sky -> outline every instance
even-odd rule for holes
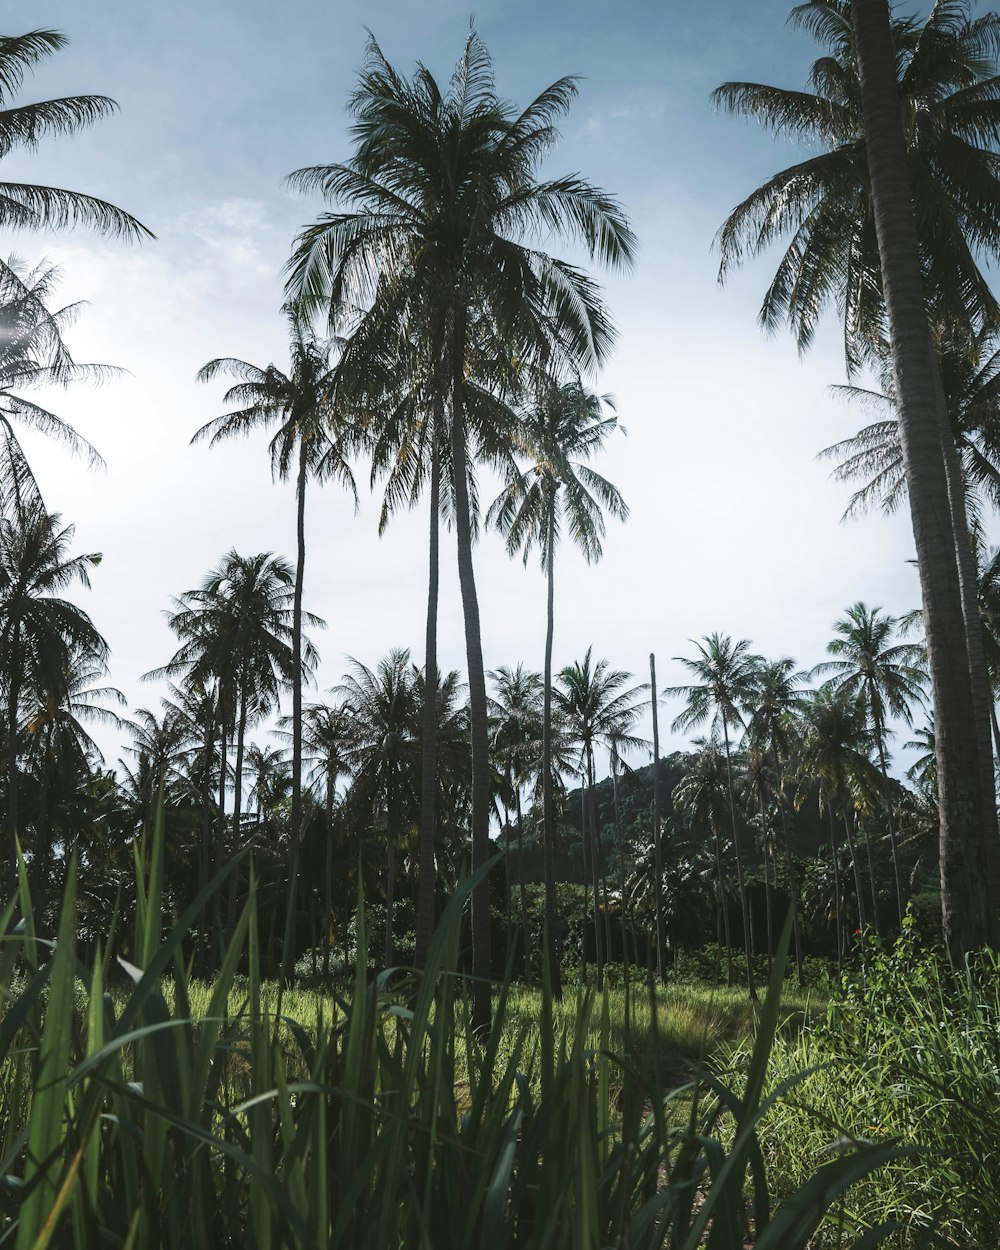
[[[908,514],[839,523],[849,495],[815,453],[864,425],[864,416],[827,392],[845,376],[835,313],[804,358],[787,332],[768,338],[757,325],[757,311],[778,254],[754,262],[719,286],[714,236],[728,212],[767,176],[797,159],[794,145],[711,108],[712,88],[736,78],[801,88],[816,50],[808,35],[787,28],[788,0],[618,0],[482,0],[473,19],[494,59],[499,92],[521,107],[558,76],[579,74],[579,92],[545,172],[578,172],[618,196],[629,214],[641,246],[633,273],[601,276],[619,337],[615,353],[589,385],[614,397],[622,426],[595,467],[619,486],[632,512],[626,525],[610,522],[602,562],[590,568],[567,543],[556,558],[555,666],[581,659],[587,648],[645,682],[652,651],[660,687],[683,683],[693,640],[715,631],[747,639],[767,657],[791,655],[806,669],[823,659],[833,622],[857,599],[900,614],[919,603]],[[38,396],[99,448],[108,471],[95,474],[49,441],[25,434],[24,443],[49,508],[76,526],[75,550],[104,554],[90,592],[73,592],[111,645],[111,678],[133,707],[157,707],[162,687],[139,680],[176,649],[165,618],[173,596],[195,587],[227,551],[295,553],[292,488],[272,484],[265,436],[216,448],[188,445],[196,428],[222,412],[223,384],[196,384],[198,367],[218,355],[287,367],[281,272],[297,230],[322,212],[322,203],[286,189],[282,179],[297,167],[345,160],[350,153],[345,106],[371,33],[401,72],[421,61],[446,81],[474,16],[457,0],[315,0],[146,3],[129,0],[7,0],[6,29],[13,34],[47,26],[71,39],[24,84],[19,101],[93,92],[115,98],[120,111],[91,130],[3,157],[0,177],[85,190],[125,208],[156,233],[156,240],[131,246],[86,232],[8,233],[0,247],[33,263],[45,257],[62,269],[59,302],[88,301],[67,339],[77,360],[115,364],[128,372],[105,384]],[[366,465],[358,464],[361,510],[334,487],[309,493],[305,605],[328,623],[314,638],[322,657],[314,699],[338,682],[351,656],[371,666],[392,647],[407,646],[421,662],[426,594],[426,507],[397,517],[381,540]],[[475,551],[486,665],[543,665],[545,581],[538,565],[509,561],[498,535],[488,533]],[[443,536],[440,663],[465,669],[453,534]],[[675,700],[661,708],[661,750],[684,745],[669,729],[681,705]],[[121,752],[122,736],[99,731],[110,767]]]

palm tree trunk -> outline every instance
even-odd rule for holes
[[[844,948],[843,937],[843,900],[842,887],[840,875],[839,850],[836,839],[836,829],[832,803],[828,802],[827,806],[830,828],[834,875],[835,904],[836,944],[837,951],[838,973],[842,973]]]
[[[740,896],[744,941],[747,969],[747,984],[750,997],[756,1001],[757,995],[753,966],[753,946],[751,936],[748,900],[746,892],[737,825],[735,800],[732,773],[731,757],[727,715],[723,710],[723,721],[731,826],[737,870],[738,886]]]
[[[5,859],[3,880],[4,900],[16,890],[17,874],[18,814],[17,722],[17,711],[20,692],[20,664],[18,660],[18,630],[15,629],[11,654],[12,660],[8,691],[6,725],[8,825],[9,832],[8,851]]]
[[[297,514],[296,518],[297,554],[293,603],[292,641],[294,677],[292,691],[293,702],[292,717],[292,796],[290,842],[290,858],[282,964],[282,980],[286,982],[290,979],[292,965],[292,937],[297,891],[302,815],[301,774],[302,770],[302,618],[305,554],[305,497],[307,473],[306,445],[300,437],[296,494]]]
[[[452,389],[452,463],[459,579],[463,605],[470,706],[472,773],[472,865],[474,873],[487,863],[490,852],[489,827],[489,760],[488,713],[479,611],[472,556],[471,514],[468,487],[468,469],[463,396],[464,343],[456,343]],[[473,1026],[477,1031],[488,1029],[491,1015],[491,973],[489,883],[485,879],[472,892],[473,993]]]
[[[544,923],[547,958],[551,993],[557,1001],[561,1000],[562,992],[555,882],[555,826],[553,804],[552,769],[552,660],[554,625],[554,536],[555,502],[554,493],[549,500],[547,523],[547,607],[543,681],[542,785],[543,799],[543,870],[545,885]]]
[[[519,890],[524,958],[523,976],[526,985],[530,986],[532,982],[531,965],[530,932],[524,865],[523,822],[522,802],[520,784],[515,784],[515,798],[516,806]]]
[[[219,804],[215,851],[215,873],[220,871],[225,860],[226,830],[225,805],[227,784],[229,738],[228,729],[224,715],[220,720],[220,760],[219,783]],[[213,897],[213,917],[217,950],[216,955],[221,962],[224,944],[222,909],[222,890],[221,885]]]
[[[665,982],[666,970],[665,929],[662,890],[663,863],[659,761],[658,706],[654,652],[650,654],[650,674],[653,739],[653,836],[654,858],[654,900],[657,976],[661,983]]]
[[[979,607],[977,566],[968,522],[967,497],[961,462],[950,423],[942,431],[946,473],[956,544],[958,574],[968,648],[973,701],[980,748],[980,765],[983,789],[986,880],[994,943],[1000,939],[1000,836],[997,823],[996,788],[991,733],[992,690],[985,651],[983,626]],[[948,413],[939,366],[937,373],[942,413]]]
[[[785,868],[788,879],[792,905],[793,919],[793,929],[797,975],[800,988],[805,986],[800,925],[801,904],[798,877],[789,845],[787,819],[781,788],[779,786],[778,803],[782,826],[782,846],[785,862]]]
[[[716,853],[717,886],[720,914],[723,928],[726,950],[727,976],[727,985],[732,986],[734,981],[732,954],[732,944],[729,911],[725,888],[721,837],[719,832],[717,823],[713,816],[711,822]]]
[[[769,858],[769,841],[766,820],[766,810],[763,787],[762,783],[758,788],[758,794],[764,862],[765,900],[766,914],[767,956],[768,978],[770,982],[773,966],[773,916],[771,879]]]
[[[332,921],[332,871],[334,778],[328,773],[327,777],[325,814],[326,820],[326,837],[324,883],[323,967],[324,983],[328,983],[330,975],[330,958],[331,950],[330,933]]]
[[[969,659],[941,437],[945,422],[935,382],[936,362],[927,322],[918,245],[901,117],[888,0],[852,0],[851,9],[860,77],[870,182],[892,351],[900,435],[920,577],[935,714],[935,745],[939,792],[940,833],[939,838],[943,933],[954,956],[985,944],[991,930],[988,900],[983,884],[986,872],[984,826],[985,808]]]
[[[865,914],[861,877],[855,843],[853,836],[847,803],[842,799],[842,814],[851,860],[852,869],[855,885],[858,910],[860,944],[863,964],[867,962],[866,931],[867,924]]]
[[[587,931],[589,923],[589,877],[587,820],[586,811],[586,780],[585,773],[581,771],[580,778],[581,783],[580,790],[580,842],[582,862],[583,896],[581,927],[581,958],[582,980],[586,985],[588,964],[587,953]]]
[[[425,670],[421,752],[421,802],[415,960],[417,968],[423,968],[426,962],[434,929],[435,913],[435,871],[437,719],[437,626],[439,591],[439,549],[441,468],[440,435],[440,399],[436,399],[433,420],[431,463],[428,579],[428,593],[425,638]]]
[[[234,780],[234,808],[232,826],[232,856],[240,852],[240,827],[242,804],[242,779],[247,713],[247,704],[246,695],[242,693],[237,734]],[[227,938],[235,930],[240,871],[237,867],[230,873],[227,926]]]
[[[611,771],[615,829],[619,858],[620,920],[622,951],[622,961],[625,1023],[627,1032],[630,1016],[630,965],[627,942],[626,885],[624,835],[621,827],[618,790],[617,757],[613,753],[611,761]]]
[[[595,936],[595,950],[597,973],[597,989],[603,992],[605,954],[602,927],[602,919],[600,889],[601,872],[597,820],[596,797],[594,791],[595,780],[592,748],[587,748],[587,762],[586,787],[591,858],[594,893],[593,909]]]
[[[892,854],[895,882],[899,925],[902,931],[905,907],[903,884],[897,832],[892,807],[885,750],[884,731],[879,713],[875,711],[874,722],[876,742],[882,778],[883,802],[885,807]]]

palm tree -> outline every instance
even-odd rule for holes
[[[8,839],[1,869],[6,887],[13,881],[18,831],[18,768],[19,738],[25,693],[45,691],[58,701],[66,694],[65,678],[74,655],[86,655],[92,664],[105,664],[109,647],[85,612],[59,595],[77,581],[89,589],[89,571],[101,562],[101,553],[70,555],[74,526],[62,527],[58,514],[48,514],[38,504],[12,516],[0,516],[0,680],[4,701],[7,766],[6,785]]]
[[[826,648],[836,658],[814,666],[813,675],[832,675],[827,683],[834,692],[842,692],[859,701],[870,723],[882,777],[882,793],[892,851],[899,923],[902,927],[905,907],[902,875],[886,758],[887,717],[895,717],[912,726],[912,705],[923,703],[925,675],[922,647],[915,643],[894,642],[899,630],[899,619],[888,616],[878,607],[870,608],[859,600],[833,626],[836,636]]]
[[[798,874],[789,845],[785,787],[788,769],[797,749],[798,726],[797,717],[802,697],[801,683],[805,675],[796,671],[795,661],[788,657],[772,661],[764,660],[758,667],[753,709],[747,725],[746,745],[763,752],[769,766],[769,777],[780,818],[782,834],[781,843],[792,902],[793,926],[797,969],[800,985],[804,985],[800,916],[801,904]]]
[[[699,653],[695,660],[674,656],[697,681],[691,685],[664,689],[663,698],[679,697],[686,701],[686,706],[673,723],[673,730],[686,730],[710,722],[713,734],[721,728],[725,751],[732,838],[735,851],[741,905],[748,988],[751,997],[756,997],[752,958],[752,945],[749,908],[745,887],[733,784],[730,728],[743,726],[743,710],[753,702],[759,682],[759,668],[763,658],[751,653],[749,640],[733,641],[730,636],[715,633],[698,642],[691,641]]]
[[[728,984],[733,985],[732,943],[723,860],[724,852],[721,829],[726,801],[725,778],[717,741],[713,738],[696,738],[692,744],[697,752],[688,759],[683,778],[674,789],[673,800],[677,809],[686,814],[693,828],[710,832],[714,841],[716,877],[716,895],[720,928],[725,942]]]
[[[903,453],[920,578],[935,715],[935,732],[940,804],[940,862],[943,932],[953,952],[961,954],[988,941],[991,929],[988,898],[982,887],[986,874],[985,815],[988,810],[983,785],[968,641],[969,631],[956,562],[956,539],[942,446],[947,431],[947,413],[927,317],[920,250],[902,122],[888,0],[851,0],[851,19],[857,55],[872,201],[892,354]]]
[[[628,509],[618,489],[584,463],[600,450],[618,423],[607,398],[588,392],[578,380],[562,384],[546,379],[531,407],[523,415],[517,438],[517,451],[529,461],[526,470],[520,471],[512,463],[505,488],[490,509],[486,520],[502,530],[509,554],[521,553],[526,564],[535,545],[547,580],[547,606],[543,693],[542,755],[543,823],[547,937],[554,992],[561,993],[558,953],[555,947],[556,912],[553,858],[555,837],[552,798],[552,655],[554,628],[554,558],[560,535],[566,528],[590,564],[600,559],[605,528],[602,509],[621,520],[627,519]]]
[[[964,3],[936,3],[924,27],[911,18],[892,22],[887,0],[811,0],[793,10],[793,20],[815,33],[832,51],[813,66],[811,92],[790,92],[748,83],[727,83],[715,94],[719,104],[758,116],[776,130],[815,138],[824,150],[775,176],[734,210],[720,232],[723,275],[746,254],[757,254],[790,230],[793,239],[765,299],[761,320],[771,327],[789,318],[802,347],[809,343],[821,311],[833,296],[843,308],[848,369],[891,346],[900,404],[901,437],[927,627],[941,778],[941,862],[944,927],[958,949],[984,941],[988,926],[986,900],[959,911],[959,901],[983,875],[985,806],[968,643],[971,603],[963,602],[956,558],[962,521],[958,490],[949,491],[943,443],[946,417],[927,319],[928,300],[937,325],[966,338],[997,321],[997,305],[975,260],[975,250],[995,255],[1000,236],[994,146],[1000,105],[995,89],[997,15],[969,23]]]
[[[554,123],[566,112],[577,90],[574,78],[559,79],[518,115],[496,92],[489,53],[473,31],[446,91],[423,66],[408,80],[390,65],[373,39],[350,105],[356,146],[348,163],[301,169],[290,177],[293,185],[349,207],[328,212],[300,233],[290,265],[289,290],[295,301],[339,311],[349,305],[365,309],[345,350],[345,367],[356,380],[370,375],[369,363],[386,350],[408,360],[416,326],[425,360],[435,362],[429,384],[443,417],[447,409],[470,696],[473,770],[472,815],[473,867],[482,866],[489,853],[488,715],[478,603],[472,557],[468,430],[464,391],[471,357],[486,358],[482,341],[498,344],[490,362],[498,389],[512,386],[516,369],[555,358],[586,369],[601,361],[612,340],[612,328],[594,283],[579,268],[520,240],[555,233],[581,243],[589,255],[617,267],[629,266],[635,240],[618,202],[578,176],[538,179],[539,162],[558,136]],[[489,894],[484,883],[472,895],[476,1024],[489,1020]]]
[[[0,43],[0,152],[6,154],[16,147],[34,149],[42,136],[71,134],[87,127],[116,111],[117,104],[107,97],[92,95],[66,97],[16,106],[12,97],[23,83],[26,74],[69,42],[63,34],[52,30],[38,29],[19,36],[5,36]],[[65,228],[83,224],[101,233],[134,241],[154,237],[149,230],[126,212],[105,201],[83,193],[53,187],[0,181],[0,220],[4,227],[34,230]]]
[[[873,742],[863,701],[847,689],[839,690],[824,687],[801,703],[802,729],[796,771],[802,782],[802,795],[815,786],[821,810],[828,809],[833,832],[833,812],[838,809],[844,826],[851,859],[863,953],[865,949],[866,917],[858,857],[853,834],[853,818],[857,804],[864,804],[878,788],[879,775],[870,758]],[[836,841],[833,837],[833,854],[837,855]]]
[[[495,760],[504,770],[507,795],[513,800],[516,818],[520,905],[525,979],[531,983],[531,954],[525,876],[523,829],[522,790],[538,767],[542,729],[543,682],[539,674],[526,670],[520,662],[514,670],[504,666],[488,673],[494,691],[490,704],[493,752]]]
[[[307,679],[318,659],[312,644],[304,639],[301,663],[296,667],[292,644],[294,614],[294,579],[291,567],[285,559],[266,552],[244,558],[232,549],[196,590],[186,592],[175,601],[176,608],[167,621],[182,643],[170,662],[154,675],[183,673],[189,687],[217,683],[223,766],[227,758],[229,742],[235,740],[234,801],[231,841],[234,853],[239,846],[245,735],[248,728],[273,710],[281,690]],[[236,874],[230,878],[230,926],[235,922]],[[323,621],[309,613],[302,613],[307,625],[322,628]],[[220,777],[220,808],[225,792],[225,766]]]
[[[595,749],[610,749],[612,742],[618,752],[627,752],[645,745],[644,740],[630,732],[641,710],[640,701],[646,685],[624,688],[631,678],[630,673],[611,669],[608,661],[603,659],[592,664],[592,647],[588,647],[583,660],[563,668],[552,691],[555,707],[569,743],[579,755],[579,768],[584,779],[589,820],[581,823],[581,837],[586,845],[588,835],[585,824],[589,824],[589,848],[594,890],[593,917],[595,932],[598,988],[603,988],[603,950],[601,932],[600,866],[601,858],[595,794]]]
[[[395,649],[380,661],[374,670],[351,658],[351,670],[333,692],[339,699],[352,724],[351,739],[344,752],[353,776],[351,800],[360,806],[373,826],[385,830],[386,893],[384,967],[393,966],[393,927],[397,869],[397,853],[400,849],[407,812],[413,812],[415,792],[413,766],[420,748],[416,732],[416,705],[413,670],[407,649]]]
[[[342,408],[332,403],[337,374],[329,362],[333,343],[316,338],[295,318],[290,316],[291,366],[287,376],[271,363],[264,369],[233,357],[210,360],[197,375],[205,383],[224,373],[237,379],[222,401],[236,408],[199,428],[191,442],[209,438],[211,447],[222,440],[263,428],[277,427],[269,446],[274,476],[285,481],[294,469],[296,480],[296,519],[297,551],[293,604],[292,639],[293,672],[303,673],[302,607],[305,561],[305,496],[308,476],[320,482],[334,479],[352,494],[357,508],[357,488],[345,455],[356,442],[354,425],[342,418]],[[290,926],[295,909],[302,816],[302,679],[293,682],[291,847],[287,915]],[[291,951],[291,932],[285,931],[285,949]]]
[[[334,813],[337,785],[341,778],[352,776],[348,757],[355,737],[352,717],[347,707],[313,703],[305,706],[301,715],[303,763],[307,765],[307,783],[323,802],[325,817],[323,962],[323,978],[328,981],[330,974],[330,927],[332,910]],[[280,735],[288,740],[291,736],[287,728],[289,718],[282,718]]]

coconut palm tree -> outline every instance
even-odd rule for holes
[[[98,95],[73,96],[18,105],[12,98],[23,83],[26,74],[69,43],[65,36],[54,30],[38,29],[19,36],[5,36],[0,43],[0,151],[5,155],[17,147],[33,150],[42,137],[77,133],[117,110],[114,100]],[[1,181],[0,186],[0,222],[7,229],[18,228],[31,230],[60,229],[83,224],[101,233],[131,241],[154,237],[149,230],[129,214],[105,201],[83,193],[47,186]]]
[[[587,391],[578,379],[560,384],[553,380],[544,380],[532,405],[524,412],[516,437],[518,453],[528,461],[524,471],[511,464],[506,485],[486,516],[504,534],[509,554],[522,554],[525,564],[536,546],[547,581],[547,605],[543,692],[542,749],[543,822],[547,938],[555,992],[560,991],[555,940],[554,822],[552,800],[552,655],[554,628],[554,557],[562,531],[567,530],[590,564],[600,559],[605,528],[603,510],[624,521],[629,511],[618,489],[585,463],[598,452],[618,425],[610,400]]]
[[[4,698],[6,769],[7,840],[0,870],[6,887],[12,885],[19,827],[18,798],[18,759],[26,696],[43,692],[58,702],[67,694],[66,680],[73,656],[86,655],[91,665],[105,664],[109,648],[86,613],[60,595],[76,582],[90,588],[89,572],[101,562],[101,553],[70,555],[74,526],[61,526],[61,518],[36,504],[10,516],[0,516],[0,685]]]
[[[272,472],[283,481],[295,472],[297,551],[293,600],[292,645],[293,672],[303,673],[302,607],[305,564],[305,502],[307,478],[321,482],[333,480],[346,489],[358,505],[357,487],[346,457],[357,444],[357,426],[343,415],[343,408],[333,402],[337,373],[330,360],[333,343],[316,337],[293,316],[289,317],[291,366],[287,375],[270,363],[265,369],[231,357],[212,360],[198,372],[198,381],[209,382],[221,374],[236,378],[236,384],[228,390],[222,402],[236,407],[199,428],[191,442],[208,439],[211,447],[226,439],[276,427],[270,445]],[[292,795],[289,897],[286,914],[290,926],[295,910],[302,814],[302,680],[292,685]],[[291,949],[291,932],[285,932],[285,948]]]
[[[827,675],[829,687],[836,692],[842,692],[859,701],[867,716],[878,756],[882,780],[882,795],[892,851],[899,923],[903,923],[905,906],[902,874],[886,757],[887,719],[892,716],[911,726],[913,719],[913,705],[923,705],[926,676],[923,647],[915,643],[898,642],[899,619],[858,601],[833,626],[836,636],[826,648],[835,658],[813,667],[812,676]]]
[[[963,601],[957,558],[963,521],[958,489],[950,490],[943,438],[947,418],[926,314],[950,336],[966,338],[997,322],[997,306],[975,254],[996,255],[1000,199],[993,151],[1000,108],[995,82],[997,15],[970,22],[966,3],[936,3],[923,26],[913,18],[892,21],[887,0],[812,0],[793,9],[793,21],[815,33],[831,52],[813,65],[810,92],[791,92],[751,83],[724,83],[715,98],[725,108],[754,115],[776,130],[816,140],[821,150],[769,180],[735,209],[721,230],[722,276],[745,256],[757,254],[785,233],[793,236],[761,311],[769,327],[789,319],[801,346],[808,345],[823,307],[833,299],[843,311],[848,369],[891,347],[899,395],[902,444],[927,628],[941,778],[942,901],[945,932],[953,935],[956,949],[984,941],[988,927],[987,900],[960,909],[959,901],[984,875],[985,769],[981,770],[968,633],[974,613],[969,586]]]
[[[943,447],[947,434],[947,411],[928,320],[921,251],[902,120],[888,0],[851,0],[851,20],[857,56],[871,193],[894,372],[900,430],[920,577],[935,716],[935,735],[940,805],[940,863],[943,933],[957,955],[987,942],[991,931],[989,899],[983,887],[987,866],[985,813],[995,811],[984,784],[983,747],[977,724],[969,641],[975,609],[963,601],[952,510],[958,494],[950,491]],[[967,55],[969,39],[944,39],[945,51]],[[963,5],[939,6],[961,14]],[[937,280],[929,290],[943,287]]]
[[[516,820],[520,905],[525,978],[530,984],[532,955],[530,945],[524,856],[522,790],[537,770],[541,751],[543,684],[541,675],[525,669],[521,662],[513,669],[503,666],[488,674],[493,687],[493,694],[490,699],[491,737],[494,758],[505,774],[505,792],[513,802]]]
[[[228,757],[228,743],[235,743],[234,792],[231,843],[234,852],[239,848],[245,737],[247,729],[272,711],[281,692],[308,678],[317,661],[316,649],[304,638],[301,663],[296,667],[292,643],[294,612],[294,575],[287,561],[268,552],[245,558],[232,549],[196,590],[186,592],[175,600],[175,611],[168,615],[168,623],[182,644],[169,663],[154,675],[183,674],[188,685],[217,684],[223,765]],[[229,900],[230,926],[235,922],[237,882],[233,873]],[[309,613],[302,613],[306,625],[322,628],[323,621]],[[220,778],[220,807],[225,793],[225,767]]]
[[[601,855],[594,788],[596,783],[595,750],[610,749],[612,742],[618,752],[629,752],[647,744],[631,731],[641,711],[640,702],[646,686],[626,686],[633,676],[625,671],[611,669],[608,660],[592,661],[592,647],[588,647],[583,660],[562,668],[552,692],[554,705],[570,747],[578,754],[578,768],[582,775],[587,798],[588,822],[581,822],[581,836],[586,847],[588,834],[585,824],[589,824],[589,851],[594,891],[593,914],[596,947],[598,988],[603,988],[602,908],[600,895],[601,873]]]
[[[398,859],[408,815],[412,815],[415,800],[414,765],[418,757],[417,710],[414,687],[414,673],[408,649],[395,649],[380,661],[374,670],[352,658],[350,671],[332,692],[339,700],[352,725],[350,741],[346,744],[345,757],[352,774],[351,799],[364,813],[372,828],[383,828],[386,863],[386,897],[384,967],[392,967],[394,957],[393,928]]]
[[[472,557],[468,422],[463,391],[471,354],[484,358],[483,339],[497,343],[491,366],[499,390],[513,386],[517,369],[558,359],[579,368],[591,368],[603,358],[612,339],[611,325],[594,282],[577,266],[552,256],[533,242],[538,235],[570,238],[601,262],[627,268],[634,252],[634,236],[616,200],[576,175],[539,179],[539,163],[558,135],[555,124],[577,93],[574,78],[560,78],[519,114],[497,94],[489,53],[472,31],[447,90],[422,66],[409,80],[393,69],[373,39],[352,100],[354,151],[347,163],[301,169],[291,176],[292,185],[347,207],[331,209],[300,233],[290,264],[288,293],[298,302],[339,311],[350,305],[364,309],[345,349],[346,371],[357,380],[373,373],[368,364],[388,347],[408,361],[416,326],[426,360],[435,362],[429,384],[448,422],[460,583],[464,611],[473,750],[472,838],[474,868],[483,864],[489,853],[488,716],[478,603]],[[489,1017],[489,896],[484,883],[473,894],[473,916],[476,1024],[483,1026]]]
[[[302,715],[302,759],[307,768],[307,781],[310,788],[323,805],[325,817],[323,961],[323,977],[328,980],[330,973],[330,919],[332,911],[334,819],[337,785],[342,778],[350,777],[352,772],[348,757],[355,738],[353,721],[348,708],[312,702],[304,707]],[[279,734],[284,739],[291,740],[288,717],[281,719]]]
[[[846,835],[855,887],[857,911],[863,953],[867,921],[858,856],[854,836],[854,818],[857,807],[867,804],[879,789],[880,775],[870,759],[874,744],[863,701],[848,689],[836,690],[828,686],[817,691],[801,703],[801,737],[795,769],[801,783],[803,796],[811,789],[815,790],[821,809],[830,815],[833,852],[837,857],[837,844],[833,832],[834,812],[839,814]]]
[[[676,808],[687,816],[693,829],[710,832],[714,843],[716,878],[716,896],[720,928],[725,942],[728,984],[733,985],[732,944],[726,879],[723,866],[724,852],[722,837],[722,823],[725,818],[726,796],[726,780],[729,762],[720,752],[715,738],[703,738],[694,739],[695,753],[688,758],[684,776],[674,789],[673,800]],[[726,772],[722,769],[725,758]]]
[[[749,909],[745,886],[736,811],[731,754],[731,729],[744,727],[743,713],[755,700],[762,657],[750,652],[751,643],[745,639],[734,642],[730,636],[714,633],[693,644],[698,650],[697,658],[674,657],[696,680],[693,684],[665,689],[662,698],[684,698],[686,706],[673,723],[673,730],[687,730],[709,722],[713,734],[721,729],[725,752],[732,838],[735,851],[741,905],[748,988],[751,997],[756,997]]]

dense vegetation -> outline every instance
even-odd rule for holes
[[[149,676],[165,690],[158,707],[125,710],[100,629],[69,595],[101,564],[48,505],[18,435],[23,426],[56,437],[93,462],[99,453],[25,391],[108,373],[72,359],[50,265],[0,264],[0,644],[3,945],[0,955],[0,1202],[15,1246],[343,1246],[788,1247],[928,1238],[984,1246],[996,1224],[997,967],[1000,885],[994,746],[1000,753],[1000,555],[990,547],[986,519],[1000,499],[1000,309],[987,275],[1000,250],[1000,16],[942,1],[925,20],[891,14],[886,0],[808,0],[791,17],[823,45],[806,92],[727,82],[715,102],[814,145],[813,155],[771,179],[734,209],[719,234],[723,273],[779,240],[790,240],[760,314],[768,327],[787,321],[806,348],[829,301],[843,316],[848,395],[880,418],[826,453],[858,488],[851,507],[910,505],[923,604],[901,618],[865,601],[846,606],[810,670],[719,631],[690,642],[680,657],[687,683],[664,690],[594,652],[556,667],[557,551],[569,538],[590,563],[602,557],[606,520],[628,521],[627,501],[593,464],[619,427],[614,405],[587,385],[615,342],[614,323],[594,277],[559,251],[627,272],[637,243],[619,200],[579,174],[552,176],[545,164],[578,83],[562,77],[520,112],[497,90],[489,53],[473,31],[446,87],[422,65],[405,77],[372,39],[349,104],[352,146],[341,162],[296,170],[288,183],[325,206],[294,240],[279,309],[290,330],[288,368],[218,356],[198,372],[203,383],[229,378],[222,414],[192,434],[211,445],[265,432],[274,477],[295,481],[296,557],[230,550],[167,611],[176,647]],[[321,620],[308,611],[306,498],[313,486],[334,485],[356,500],[362,467],[382,490],[381,525],[427,499],[427,630],[370,666],[354,659],[332,692],[312,691]],[[548,607],[542,672],[482,652],[473,540],[496,529],[511,556],[540,559]],[[15,106],[25,75],[65,39],[41,30],[0,40],[0,152],[100,120],[114,103],[96,95]],[[0,223],[11,228],[81,224],[136,240],[150,231],[117,207],[64,189],[2,184]],[[467,662],[465,676],[437,665],[440,521],[455,527]],[[747,985],[738,1030],[698,1007],[705,1045],[663,1044],[690,978]],[[96,720],[122,730],[125,758],[108,769],[88,731]],[[690,749],[660,759],[658,718],[666,705]],[[904,778],[892,769],[892,744],[907,732],[919,757]],[[820,996],[790,1018],[785,973]],[[500,478],[498,498],[481,501],[477,469]]]

